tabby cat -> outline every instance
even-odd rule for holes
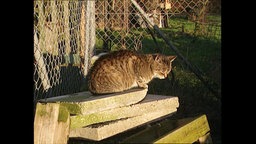
[[[119,92],[130,89],[134,87],[148,88],[148,84],[153,78],[157,78],[162,79],[166,78],[172,67],[172,62],[177,56],[167,56],[160,54],[140,54],[133,51],[125,50],[120,50],[102,56],[97,59],[92,67],[89,72],[88,77],[88,87],[90,92],[95,95],[106,94],[112,93]]]

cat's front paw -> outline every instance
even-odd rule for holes
[[[148,88],[148,85],[146,84],[139,84],[138,83],[139,87],[146,89]]]

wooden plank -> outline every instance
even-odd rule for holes
[[[153,142],[156,143],[192,143],[196,141],[210,131],[210,128],[207,120],[206,115],[203,115],[199,117],[184,125],[180,127],[179,127],[165,136]],[[185,122],[180,122],[183,123]]]
[[[88,57],[89,59],[88,53],[88,49],[86,49],[85,45],[86,35],[90,29],[86,29],[86,20],[84,19],[88,18],[87,19],[90,17],[86,17],[85,14],[88,13],[85,9],[85,5],[86,1],[83,1],[81,5],[82,5],[81,8],[81,14],[80,29],[81,43],[81,47],[79,47],[79,55],[81,59],[81,69],[84,75],[86,75],[88,71]],[[87,32],[85,31],[87,30]]]
[[[66,144],[68,140],[69,136],[69,126],[70,122],[69,113],[66,108],[54,103],[47,104],[37,103],[35,116],[34,125],[34,144],[54,144],[59,143]]]
[[[66,55],[68,55],[71,53],[71,49],[70,42],[71,44],[70,40],[71,42],[70,29],[70,25],[69,27],[70,23],[69,20],[70,14],[68,6],[69,8],[69,1],[62,1],[63,5],[64,13],[63,11],[64,19],[64,27],[65,43],[65,51]]]
[[[134,128],[138,126],[143,125],[156,120],[163,117],[172,115],[173,114],[177,111],[177,109],[172,107],[168,107],[165,109],[158,109],[154,111],[146,113],[143,115],[138,116],[119,120],[110,122],[107,122],[100,124],[91,125],[83,128],[71,129],[69,137],[73,137],[80,138],[88,139],[98,141],[105,139],[112,136],[128,130]]]
[[[150,127],[145,128],[133,135],[132,135],[125,139],[121,142],[119,143],[192,143],[198,140],[201,142],[210,142],[210,140],[206,141],[206,138],[209,138],[209,132],[210,130],[205,115],[203,115],[199,117],[187,118],[178,120],[168,119],[165,120]]]
[[[208,143],[213,143],[212,140],[210,133],[209,131],[208,133],[198,139],[199,143],[203,143],[201,144]]]
[[[95,27],[95,1],[87,1],[86,9],[86,13],[85,32],[85,50],[83,51],[84,53],[84,69],[83,74],[86,76],[90,67],[90,59],[93,54],[93,52],[95,45],[96,37],[95,32],[96,34]]]
[[[59,43],[58,37],[59,33],[58,28],[59,27],[58,24],[58,19],[60,18],[58,13],[58,9],[56,3],[56,1],[50,1],[50,10],[52,21],[53,22],[49,23],[49,27],[46,32],[46,36],[47,40],[46,41],[45,40],[46,44],[45,46],[50,48],[49,51],[50,54],[54,55],[58,55],[59,48],[58,47],[58,41]]]
[[[137,103],[144,99],[147,93],[147,89],[135,88],[124,92],[105,95],[99,96],[94,96],[89,92],[88,91],[84,92],[71,94],[62,96],[45,99],[40,100],[40,102],[44,102],[51,103],[49,102],[55,103],[59,103],[63,106],[67,108],[71,114],[79,114],[84,115],[98,112],[119,107],[127,106],[133,104]]]
[[[145,128],[126,138],[121,141],[120,143],[151,143],[157,139],[158,139],[164,135],[168,133],[174,129],[177,128],[177,120],[174,120],[166,119],[160,122]]]
[[[39,43],[39,41],[37,35],[36,30],[34,30],[34,55],[36,63],[37,63],[36,66],[38,70],[38,74],[42,82],[43,90],[46,91],[50,88],[50,81],[48,75],[48,73],[46,69],[46,65],[44,61],[43,57]]]
[[[139,103],[132,105],[121,107],[116,108],[104,111],[102,111],[90,114],[82,115],[71,116],[71,121],[70,128],[72,129],[87,126],[93,124],[109,121],[132,117],[143,115],[150,112],[160,110],[166,111],[167,109],[168,111],[167,107],[173,109],[177,109],[178,105],[179,107],[178,97],[165,96],[155,95],[150,94],[146,96],[144,100]]]
[[[70,131],[69,137],[81,138],[88,139],[96,141],[99,141],[115,135],[126,131],[136,127],[139,126],[146,124],[161,118],[162,117],[166,116],[170,116],[176,112],[176,110],[172,109],[174,110],[169,110],[169,112],[163,111],[159,111],[148,113],[146,117],[144,115],[130,118],[125,119],[107,123],[103,124],[93,125],[82,128],[78,128]]]

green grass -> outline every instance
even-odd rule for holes
[[[204,25],[195,32],[195,24],[182,18],[174,18],[169,21],[170,28],[162,30],[171,42],[179,51],[186,58],[195,66],[199,68],[205,75],[205,76],[209,81],[208,85],[218,92],[221,92],[221,55],[220,16],[209,16],[208,19],[216,23],[213,25]],[[173,62],[173,77],[170,73],[168,79],[162,80],[154,79],[149,86],[149,93],[178,96],[180,104],[178,111],[174,118],[181,118],[199,115],[200,114],[206,114],[211,128],[212,141],[217,143],[221,141],[221,100],[213,94],[209,90],[181,60],[179,58]],[[164,48],[163,53],[168,54],[175,54],[159,37],[158,40],[163,48]],[[144,49],[148,49],[145,45]],[[145,40],[149,42],[149,39]]]
[[[212,22],[221,23],[221,17],[218,15],[208,15],[206,18],[206,19],[208,22]]]

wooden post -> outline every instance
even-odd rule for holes
[[[95,16],[95,1],[90,1],[90,7],[91,5],[90,10],[90,38],[89,53],[89,58],[88,56],[89,65],[90,67],[90,60],[93,55],[95,47],[96,39],[96,32],[95,19],[96,21]]]
[[[85,36],[85,32],[86,34],[85,27],[85,19],[87,19],[89,18],[86,18],[85,13],[86,13],[85,8],[85,2],[87,1],[82,1],[81,15],[80,28],[81,43],[81,47],[79,49],[79,55],[81,59],[81,69],[84,73],[85,71],[85,58],[86,60],[85,53],[85,49],[86,51],[85,44],[86,39]]]
[[[49,103],[45,104],[41,103],[37,103],[35,116],[34,125],[34,144],[60,144],[67,144],[69,136],[70,115],[69,114],[68,110],[64,107],[57,103]]]
[[[86,14],[85,18],[86,16],[85,29],[86,29],[85,34],[85,50],[83,51],[84,55],[84,76],[86,76],[88,72],[89,66],[88,68],[89,62],[89,56],[88,51],[89,53],[90,33],[90,18],[91,20],[90,15],[90,2],[92,1],[87,1],[86,10]]]
[[[90,58],[92,55],[93,50],[95,46],[95,1],[87,1],[86,12],[86,16],[85,31],[86,29],[85,36],[85,43],[84,60],[84,75],[86,76],[88,72],[90,62]]]
[[[44,11],[44,6],[43,1],[34,1],[38,3],[38,16],[39,14],[38,19],[38,32],[40,32],[40,36],[39,34],[40,39],[38,39],[38,48],[40,48],[40,50],[42,53],[47,52],[46,44],[45,40],[46,42],[46,30],[47,32],[46,28],[47,30],[46,23],[46,14],[44,14],[48,12],[47,10],[49,9],[45,9]]]
[[[38,69],[38,74],[42,82],[43,89],[46,91],[50,88],[50,81],[48,77],[48,72],[47,74],[46,66],[43,59],[43,55],[41,53],[40,46],[38,40],[37,34],[36,33],[36,29],[34,32],[34,54],[35,60],[37,63],[36,65]]]
[[[44,35],[46,34],[45,31],[46,27],[44,26],[45,22],[45,17],[43,7],[43,2],[41,1],[37,1],[38,5],[38,27],[37,31],[35,28],[34,33],[34,54],[35,60],[37,64],[36,65],[38,69],[38,75],[40,78],[42,82],[43,88],[43,90],[47,91],[50,87],[50,82],[46,68],[45,61],[44,63],[43,55],[42,53],[46,50],[45,45],[46,36]],[[38,30],[40,33],[40,39],[38,39],[37,34]]]
[[[125,8],[124,9],[125,16],[124,14],[124,23],[127,34],[129,31],[129,12],[130,2],[128,0],[124,0],[125,4],[124,5]]]
[[[123,0],[123,20],[122,17],[119,19],[118,20],[122,21],[121,29],[122,27],[121,36],[121,45],[122,49],[126,49],[127,48],[125,44],[126,44],[125,37],[128,33],[128,22],[129,24],[128,17],[129,17],[128,14],[129,11],[128,0]]]
[[[110,26],[109,22],[110,24],[109,19],[110,21],[109,6],[110,0],[105,0],[104,3],[104,11],[103,9],[104,14],[103,12],[104,18],[104,28],[103,43],[103,50],[105,51],[109,51],[111,50],[111,46],[108,46],[108,44],[110,41],[108,37],[109,37],[109,30]]]
[[[85,2],[82,2],[81,18],[80,27],[81,42],[81,48],[80,50],[83,57],[84,58],[85,43],[85,39],[86,41],[85,36],[85,32],[86,34],[85,27],[85,19],[90,19],[86,17],[85,14],[86,13],[85,8]]]
[[[47,32],[50,32],[47,34],[46,32],[46,37],[50,45],[50,49],[49,52],[53,55],[58,55],[58,33],[59,35],[58,29],[59,25],[58,27],[58,16],[59,18],[57,8],[56,1],[50,1],[51,9],[51,15],[52,21],[49,26],[49,28]],[[47,48],[47,43],[46,46]]]
[[[70,42],[71,37],[70,36],[69,19],[70,15],[68,5],[69,5],[69,1],[63,1],[64,13],[64,23],[65,43],[66,48],[65,49],[67,55],[70,54],[71,51]]]

